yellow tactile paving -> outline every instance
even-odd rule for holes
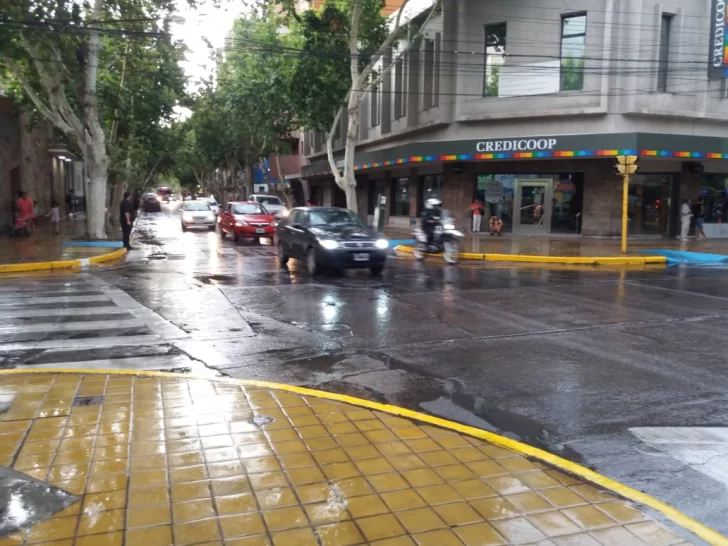
[[[585,546],[643,544],[675,545],[688,543],[633,505],[558,471],[510,451],[458,433],[342,403],[283,391],[194,379],[48,373],[0,377],[0,397],[10,404],[0,418],[0,463],[79,495],[80,501],[50,518],[0,540],[0,546],[165,546],[169,545],[294,546],[352,546],[362,544],[382,546],[473,546],[496,545]],[[104,396],[102,403],[85,406],[72,405],[78,397]]]

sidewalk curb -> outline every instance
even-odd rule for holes
[[[126,248],[121,248],[108,253],[92,257],[72,260],[40,262],[34,262],[15,264],[0,264],[0,274],[7,273],[38,272],[42,271],[84,268],[92,264],[98,264],[114,260],[123,257],[127,252]]]
[[[9,375],[64,373],[86,375],[117,375],[176,378],[192,380],[201,379],[239,385],[256,386],[341,402],[415,420],[480,439],[550,465],[560,470],[607,489],[626,499],[657,511],[683,529],[692,533],[713,546],[728,546],[728,538],[651,496],[599,474],[585,467],[542,450],[497,434],[465,425],[395,406],[377,403],[349,396],[272,382],[226,378],[212,378],[192,374],[131,370],[74,369],[59,368],[57,369],[18,369],[0,370],[0,376]]]
[[[504,262],[538,263],[549,264],[586,265],[668,265],[668,258],[661,256],[646,256],[642,257],[634,256],[549,256],[506,254],[493,254],[471,253],[466,252],[459,255],[462,260],[475,261]],[[407,254],[414,254],[413,247],[405,245],[400,245],[394,248],[395,252],[401,252]]]

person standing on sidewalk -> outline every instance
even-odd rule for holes
[[[688,200],[684,200],[681,209],[681,237],[680,237],[682,241],[687,241],[692,217],[692,212]]]
[[[51,207],[50,211],[47,213],[46,217],[50,218],[52,224],[54,228],[55,235],[59,235],[60,211],[60,205],[55,201],[53,201]]]
[[[131,195],[129,191],[126,191],[123,196],[120,206],[120,220],[123,236],[123,246],[128,250],[133,250],[129,241],[132,229],[134,209],[131,199]]]
[[[695,219],[695,236],[696,240],[707,239],[704,230],[704,208],[702,200],[697,200],[693,206],[692,213]]]
[[[470,208],[472,215],[472,230],[474,234],[480,232],[482,220],[483,205],[478,198],[474,198],[471,204]]]

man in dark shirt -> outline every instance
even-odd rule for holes
[[[124,194],[120,207],[120,219],[123,235],[123,245],[128,250],[133,250],[129,243],[129,240],[132,228],[134,210],[130,192],[126,191]]]

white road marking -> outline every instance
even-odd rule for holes
[[[21,305],[27,306],[47,304],[70,303],[78,303],[101,302],[110,300],[105,294],[100,295],[74,296],[64,295],[56,297],[37,297],[15,298],[7,298],[0,301],[0,307],[9,307]]]
[[[2,342],[2,336],[18,333],[33,333],[31,332],[46,333],[77,332],[139,327],[144,327],[145,325],[135,318],[126,318],[122,319],[112,319],[100,321],[71,322],[57,323],[47,323],[4,326],[0,325],[0,342]]]
[[[166,355],[162,356],[131,357],[127,358],[60,362],[28,365],[34,369],[43,368],[43,369],[64,368],[93,369],[152,370],[181,368],[190,366],[191,362],[189,358],[179,355]]]
[[[629,429],[636,437],[652,447],[723,484],[728,485],[728,429],[720,427],[638,427]]]
[[[141,345],[148,345],[161,344],[162,342],[157,335],[138,335],[136,336],[118,336],[91,338],[64,340],[50,340],[23,342],[3,344],[0,345],[0,353],[5,352],[38,349],[58,348],[79,349],[97,348],[118,347],[129,347]]]
[[[108,305],[110,306],[83,308],[69,308],[47,309],[28,309],[4,310],[0,315],[0,324],[2,319],[11,318],[27,318],[49,316],[75,316],[92,315],[115,314],[127,313],[129,312],[114,305]]]

